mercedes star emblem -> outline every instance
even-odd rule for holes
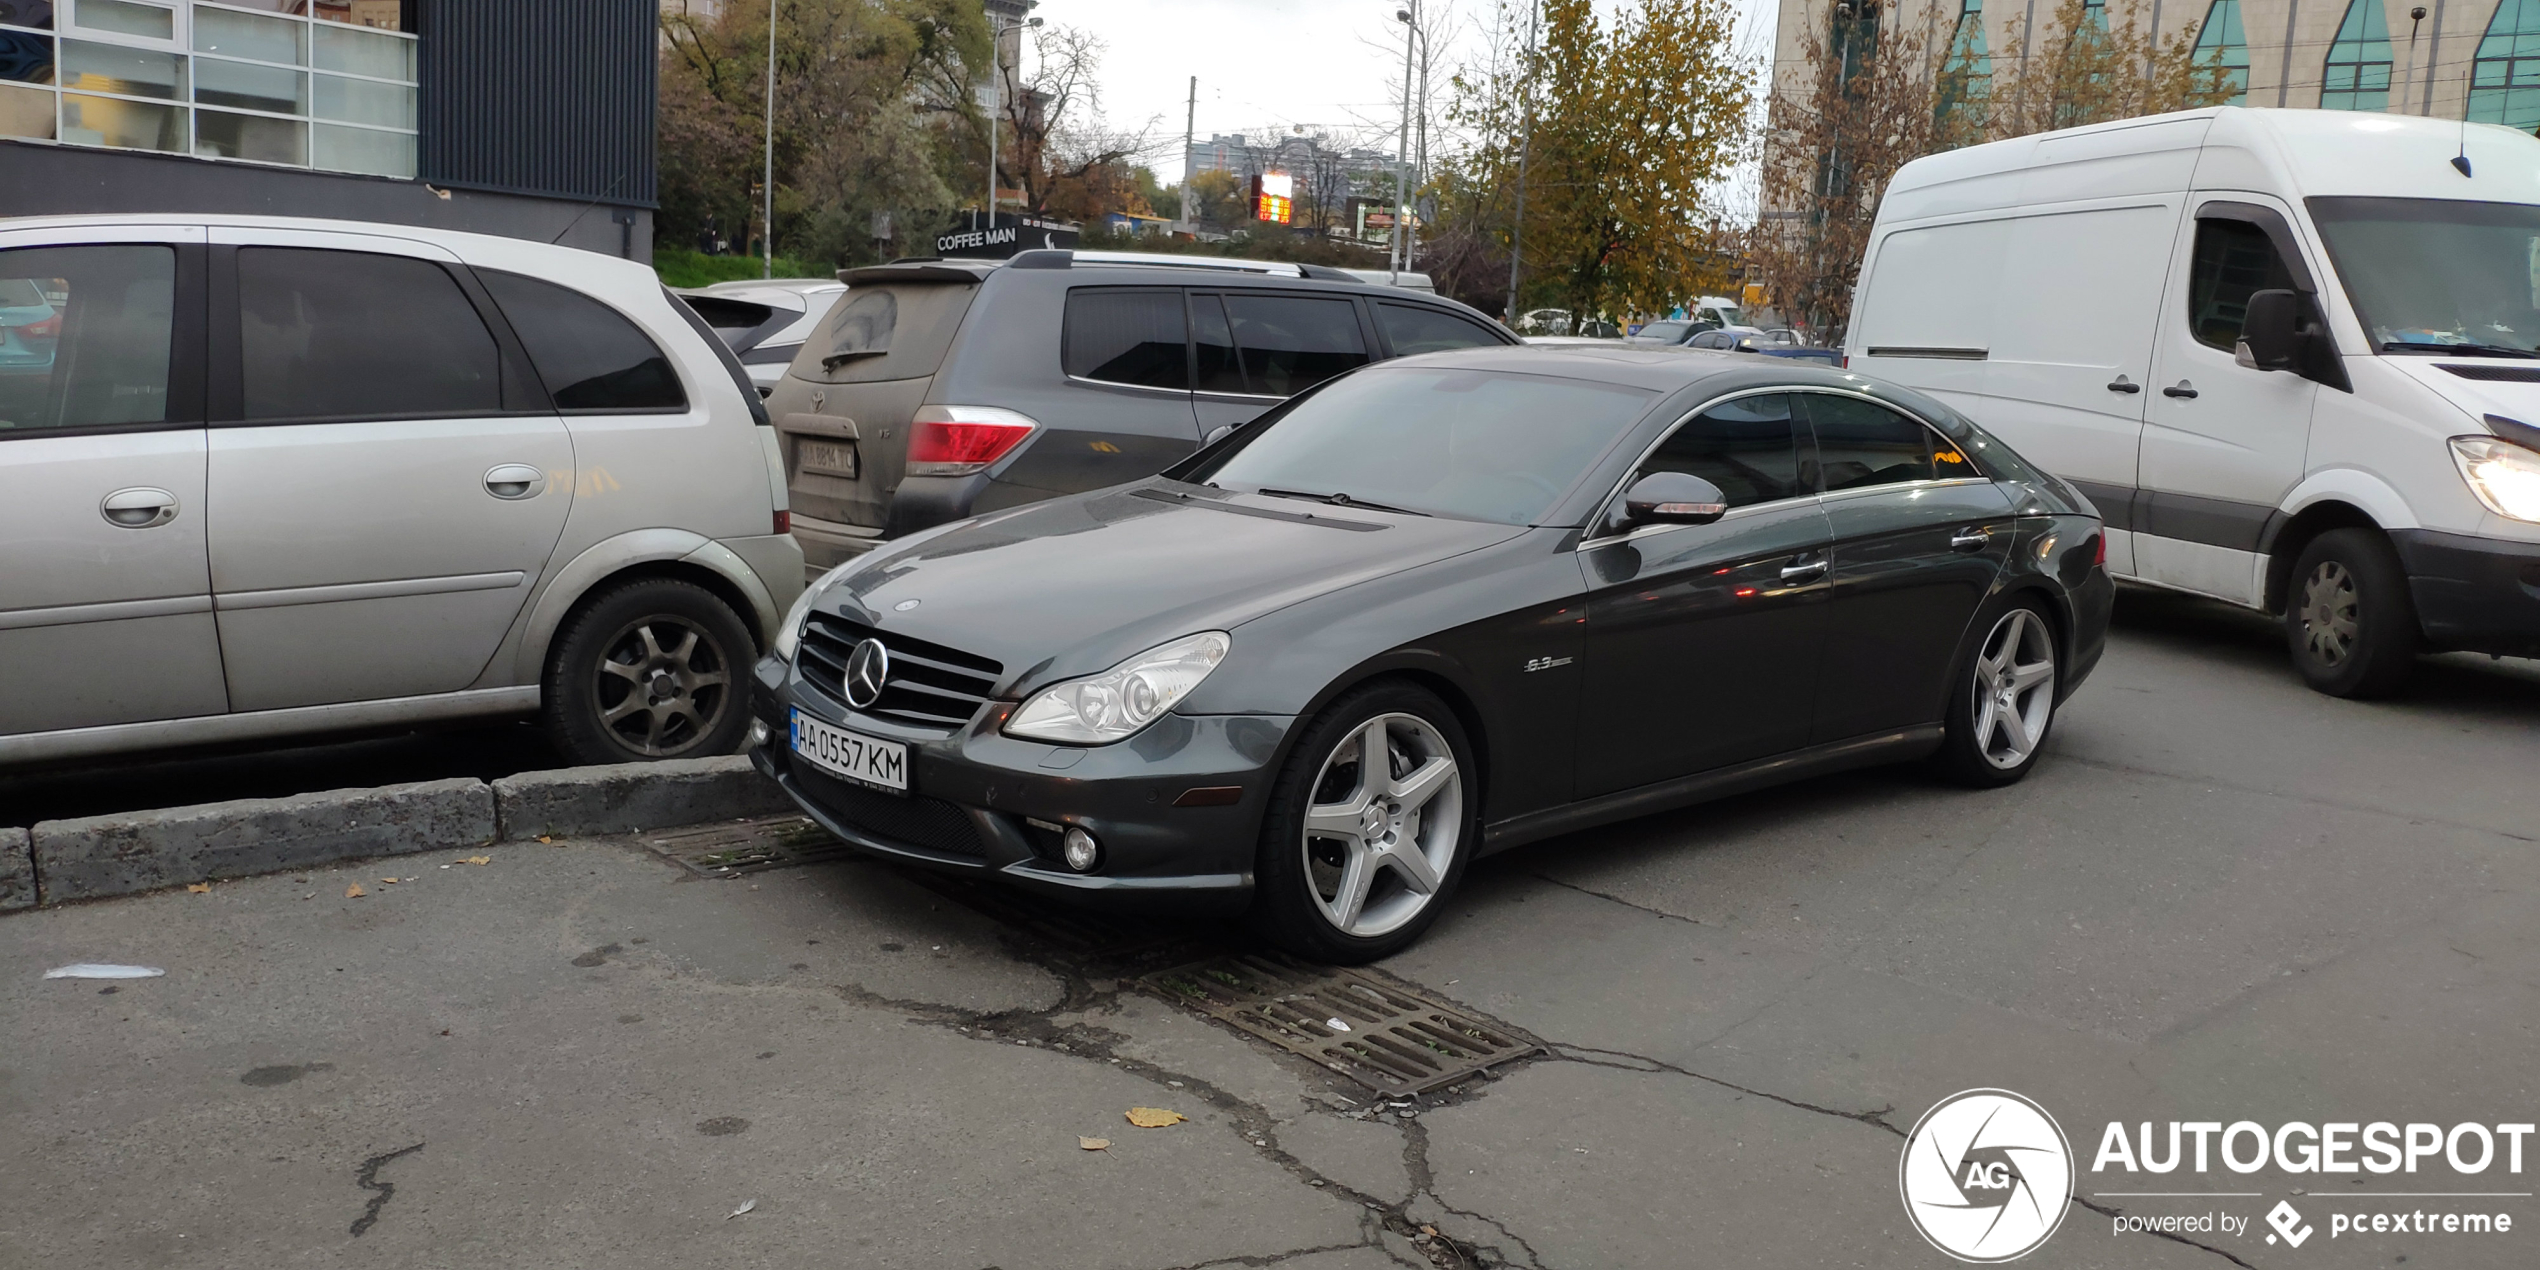
[[[889,653],[878,639],[868,638],[858,643],[851,652],[844,676],[844,689],[848,703],[859,709],[870,708],[880,696],[889,676]]]

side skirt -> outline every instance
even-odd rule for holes
[[[1795,751],[1765,759],[1647,785],[1512,818],[1485,827],[1479,858],[1533,841],[1824,774],[1918,758],[1937,749],[1946,732],[1942,725],[1932,724],[1857,737]]]
[[[535,685],[469,690],[442,694],[193,717],[0,736],[0,764],[80,758],[143,750],[169,749],[475,717],[533,713],[541,704],[541,686]]]

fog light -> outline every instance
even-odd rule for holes
[[[1074,872],[1085,873],[1093,871],[1100,861],[1100,846],[1092,835],[1080,827],[1070,827],[1063,836],[1063,851],[1065,863]]]
[[[746,747],[754,749],[767,745],[772,735],[769,725],[762,719],[753,719],[748,727]]]

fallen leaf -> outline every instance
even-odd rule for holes
[[[1079,1135],[1079,1141],[1080,1149],[1087,1151],[1101,1151],[1107,1149],[1110,1144],[1108,1139],[1083,1136]]]
[[[459,863],[471,865],[486,865],[491,863],[491,856],[478,855],[461,859]]]
[[[554,840],[551,836],[542,835],[537,838],[537,841],[543,844],[552,844]]]
[[[357,898],[365,896],[367,892],[357,883],[350,884],[345,893],[345,898]]]
[[[395,884],[401,880],[395,877],[384,877],[379,880],[385,884]]]
[[[1183,1121],[1187,1118],[1175,1111],[1146,1107],[1133,1107],[1125,1113],[1126,1119],[1136,1127],[1147,1128],[1167,1127]]]
[[[207,882],[190,884],[185,888],[189,893],[200,894],[208,894],[211,889],[211,884]]]
[[[743,1201],[737,1208],[727,1215],[726,1221],[751,1212],[755,1206],[755,1198]]]

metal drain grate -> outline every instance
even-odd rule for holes
[[[1312,966],[1276,957],[1238,954],[1201,961],[1150,974],[1138,981],[1147,990],[1316,1062],[1384,1095],[1408,1096],[1450,1084],[1496,1065],[1546,1051],[1541,1043],[1508,1026],[1432,998],[1402,983],[1358,969]]]
[[[856,852],[810,820],[799,816],[742,820],[661,831],[641,836],[643,846],[702,877],[726,878],[764,870],[855,858]]]

